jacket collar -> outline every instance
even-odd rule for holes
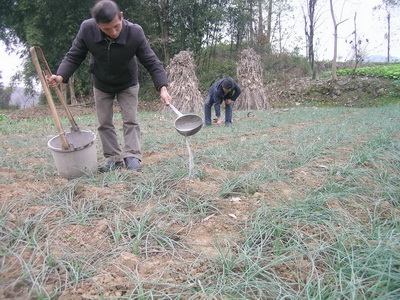
[[[120,35],[114,41],[115,43],[122,44],[126,44],[128,29],[128,21],[124,19],[122,21],[122,29]],[[92,21],[95,25],[96,26],[96,30],[94,32],[94,41],[97,43],[104,41],[106,36],[101,30],[93,18]]]

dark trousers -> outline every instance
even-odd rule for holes
[[[215,102],[213,101],[209,95],[208,95],[206,99],[204,107],[205,119],[205,125],[211,125],[212,121],[211,120],[211,109],[214,104],[215,107]],[[225,124],[229,126],[232,122],[232,104],[225,104]],[[220,117],[220,110],[218,107],[215,112],[217,117]]]

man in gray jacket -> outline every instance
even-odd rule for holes
[[[95,4],[91,11],[93,18],[83,21],[75,39],[60,65],[55,75],[47,77],[48,84],[53,87],[61,83],[66,83],[71,76],[85,59],[89,51],[90,55],[90,68],[92,75],[94,90],[95,105],[99,124],[98,131],[102,143],[105,162],[100,166],[99,171],[104,172],[120,168],[125,164],[126,168],[130,170],[140,170],[142,158],[140,140],[140,129],[137,118],[138,94],[139,87],[137,58],[147,70],[151,76],[156,89],[160,92],[161,101],[166,105],[170,104],[171,98],[167,89],[168,83],[167,76],[162,64],[150,46],[141,27],[124,19],[123,14],[116,3],[110,0],[101,0]],[[121,150],[113,122],[113,102],[115,97],[120,105],[123,124],[124,146]]]

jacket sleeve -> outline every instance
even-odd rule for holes
[[[241,90],[240,86],[236,83],[237,82],[233,80],[234,85],[233,90],[234,88],[234,93],[231,100],[233,101],[237,101],[236,100],[239,96],[241,94]]]
[[[139,43],[137,50],[136,55],[142,65],[144,66],[151,76],[155,87],[158,91],[164,86],[168,86],[168,81],[167,77],[166,72],[161,62],[156,55],[150,46],[150,45],[146,38],[142,28],[139,25],[139,28],[137,36]]]
[[[65,56],[58,68],[56,74],[62,76],[65,84],[68,80],[79,67],[85,59],[87,55],[88,51],[86,44],[83,39],[84,23],[83,23],[78,33],[73,42],[71,47]]]

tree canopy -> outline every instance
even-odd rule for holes
[[[172,57],[181,51],[192,51],[199,68],[210,68],[210,60],[222,42],[229,47],[229,60],[236,61],[241,51],[249,46],[255,49],[261,56],[287,52],[282,41],[288,34],[283,24],[292,17],[291,12],[293,0],[116,0],[124,14],[125,18],[142,26],[151,45],[159,58],[167,65]],[[55,70],[70,47],[82,21],[90,17],[90,9],[96,0],[66,0],[62,1],[46,0],[3,0],[0,9],[0,39],[11,49],[17,44],[22,44],[26,54],[31,46],[41,47],[51,68]],[[76,72],[75,89],[78,94],[87,95],[91,91],[89,82],[90,78],[87,63]],[[314,24],[313,13],[306,21],[307,46],[311,67],[314,68],[313,44]],[[32,64],[28,58],[24,66],[24,74],[25,84],[29,83],[35,74]],[[383,5],[400,6],[400,0],[382,0]],[[309,5],[306,9],[313,12],[318,1],[305,0]],[[140,69],[140,75],[142,83],[147,81],[148,75]]]
[[[124,13],[124,17],[132,22],[139,23],[144,29],[148,39],[153,48],[162,61],[167,64],[171,57],[183,50],[193,51],[194,55],[199,55],[205,47],[215,46],[225,37],[237,46],[233,50],[238,51],[240,46],[246,39],[251,40],[249,33],[254,24],[250,13],[255,7],[256,3],[265,3],[261,0],[195,0],[119,0],[117,2]],[[79,28],[81,22],[85,19],[90,18],[90,9],[93,4],[94,0],[67,0],[63,1],[43,0],[3,0],[0,9],[0,39],[4,41],[7,47],[11,47],[18,42],[23,45],[26,51],[32,46],[41,46],[49,64],[55,70],[69,48]],[[87,67],[83,66],[77,73],[77,82],[89,81]],[[28,60],[24,70],[26,82],[34,75],[34,69]]]

